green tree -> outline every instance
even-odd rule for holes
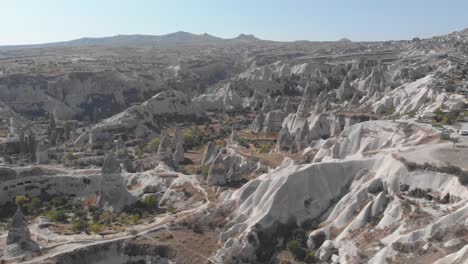
[[[91,224],[89,228],[90,228],[90,231],[97,234],[101,232],[102,228],[102,226],[98,223],[95,223]]]
[[[63,223],[67,221],[67,217],[64,211],[62,210],[52,209],[47,213],[47,217],[52,221],[57,222],[61,222]]]
[[[136,214],[132,215],[132,220],[133,224],[137,224],[141,219],[141,216],[139,214]]]
[[[155,196],[146,196],[143,201],[145,208],[152,210],[157,208],[158,204],[158,202]]]
[[[155,138],[153,139],[147,144],[146,149],[148,152],[156,152],[158,149],[160,142],[160,138]]]
[[[87,230],[89,226],[87,221],[85,219],[79,218],[72,223],[72,227],[75,232],[80,232],[85,231]]]
[[[28,203],[28,198],[25,196],[16,196],[15,201],[16,205],[20,207],[22,208],[20,209],[24,209],[25,208],[27,203]]]
[[[41,200],[39,198],[35,197],[36,198],[32,198],[28,206],[28,211],[33,214],[36,214],[40,208],[41,208],[42,204]]]
[[[450,137],[450,141],[451,141],[453,145],[452,150],[453,152],[455,149],[456,145],[460,140],[460,138],[456,137]]]

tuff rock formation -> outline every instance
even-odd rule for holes
[[[347,100],[352,97],[354,93],[354,89],[353,88],[350,84],[347,76],[346,75],[337,91],[337,96],[338,100],[343,101]]]
[[[263,124],[263,131],[267,133],[270,133],[277,132],[281,129],[282,123],[285,117],[285,113],[281,110],[273,110],[266,115],[265,120]]]
[[[201,164],[206,165],[210,164],[214,162],[218,155],[218,149],[215,142],[211,141],[209,141],[205,149],[202,157]]]
[[[122,166],[113,151],[106,156],[101,171],[101,179],[98,199],[97,204],[100,208],[104,208],[107,210],[119,212],[126,206],[130,205],[135,202],[135,198],[128,192],[123,178],[121,176]]]
[[[5,256],[9,258],[14,258],[22,256],[29,255],[36,253],[40,251],[39,245],[31,239],[30,231],[28,225],[20,208],[18,208],[11,220],[8,229],[8,235],[6,241]]]

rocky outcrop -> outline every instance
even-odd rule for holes
[[[207,165],[213,163],[218,155],[218,149],[215,142],[211,141],[208,142],[202,157],[201,164],[203,165]]]
[[[96,204],[101,208],[116,212],[120,212],[126,206],[133,204],[136,200],[128,191],[121,175],[121,164],[114,153],[113,151],[106,156],[101,171],[101,179],[98,199]]]
[[[176,130],[174,134],[173,145],[173,152],[174,150],[173,156],[173,160],[175,165],[179,165],[181,163],[185,160],[184,151],[183,143],[184,144],[182,133],[180,127],[176,127]]]
[[[261,111],[264,113],[267,113],[275,109],[275,103],[271,97],[272,96],[267,95],[264,99],[262,105]]]
[[[264,116],[262,111],[259,111],[259,112],[256,116],[251,125],[250,130],[254,133],[258,133],[262,131],[263,129],[263,125],[265,117]]]
[[[284,126],[280,131],[278,137],[277,144],[275,149],[277,152],[284,151],[289,151],[293,142],[293,137],[290,135],[289,130],[287,126]]]
[[[211,165],[208,171],[207,182],[210,185],[217,185],[221,186],[223,185],[236,183],[242,180],[246,173],[253,171],[254,167],[254,163],[246,161],[243,157],[237,154],[227,154],[225,157],[220,151]]]
[[[263,131],[267,133],[270,133],[277,132],[281,129],[282,125],[282,123],[285,117],[285,113],[281,110],[275,110],[270,112],[266,115],[265,120],[263,126]]]
[[[163,132],[161,138],[160,143],[158,147],[157,154],[157,158],[160,160],[167,162],[172,163],[172,142],[170,138],[167,134],[168,133]]]
[[[39,245],[34,241],[31,238],[30,232],[25,218],[19,207],[11,220],[9,225],[5,251],[4,253],[6,257],[10,258],[14,258],[27,255],[31,255],[40,251]]]
[[[184,161],[185,159],[184,153],[184,149],[182,143],[179,141],[176,146],[173,157],[174,164],[178,165]]]
[[[233,143],[239,142],[240,138],[234,126],[232,126],[231,129],[230,141]]]
[[[297,130],[296,129],[295,139],[294,137],[295,150],[300,151],[304,150],[307,146],[308,147],[310,142],[309,137],[310,134],[309,125],[308,121],[306,120],[301,127]]]
[[[383,92],[385,89],[386,81],[385,83],[385,78],[383,72],[383,70],[379,67],[374,67],[371,73],[366,79],[364,83],[364,88],[367,92],[367,96],[370,97],[374,96],[377,92]]]
[[[306,118],[310,115],[311,109],[312,97],[315,92],[314,86],[312,85],[307,85],[305,89],[300,103],[297,109],[297,115],[302,118]]]
[[[204,94],[197,97],[192,100],[204,110],[208,110],[213,111],[217,110],[228,111],[232,111],[237,110],[242,108],[243,104],[242,99],[234,89],[230,82],[222,86],[218,89],[216,93],[208,94]]]
[[[206,118],[204,114],[200,109],[197,104],[192,103],[191,99],[183,93],[178,91],[170,90],[159,93],[140,105],[133,106],[122,112],[104,120],[93,127],[90,132],[84,133],[78,137],[74,144],[96,143],[95,142],[108,140],[112,135],[122,133],[124,130],[128,137],[145,139],[149,138],[153,138],[159,135],[161,131],[161,125],[181,120],[189,120],[195,123]]]
[[[354,89],[353,88],[350,84],[347,76],[346,75],[337,91],[337,96],[338,100],[343,101],[347,100],[352,97],[354,93]]]
[[[49,161],[48,150],[49,146],[47,144],[41,143],[37,145],[35,156],[36,158],[36,163],[39,164],[47,164]]]

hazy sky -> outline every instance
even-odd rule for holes
[[[242,33],[253,34],[262,39],[281,40],[335,40],[345,37],[355,40],[372,40],[409,39],[416,36],[423,37],[444,34],[468,27],[468,0],[280,0],[126,0],[0,0],[0,45],[41,43],[68,40],[84,37],[99,37],[120,34],[150,34],[157,35],[180,31],[185,31],[200,34],[205,32],[219,37],[230,38]]]

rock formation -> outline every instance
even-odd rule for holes
[[[265,117],[264,116],[262,111],[259,111],[252,123],[250,129],[253,133],[258,133],[262,131],[263,129],[263,125]]]
[[[312,86],[308,85],[307,85],[305,89],[300,103],[297,109],[297,114],[299,117],[306,118],[310,115],[311,107]]]
[[[268,113],[273,110],[274,110],[275,106],[275,104],[272,98],[269,95],[265,97],[263,101],[261,111],[264,113]]]
[[[31,238],[30,232],[26,220],[23,215],[19,207],[11,220],[8,229],[8,234],[6,242],[5,255],[9,258],[13,258],[32,254],[40,251],[39,245],[34,241]]]
[[[161,136],[160,143],[158,147],[157,154],[157,158],[160,160],[167,162],[171,162],[173,157],[172,156],[172,142],[170,138],[167,134],[168,133],[163,132]]]
[[[236,130],[234,126],[232,126],[231,129],[230,141],[233,143],[235,143],[239,141],[240,139],[239,135],[238,135]]]
[[[343,101],[347,100],[352,97],[354,93],[354,89],[353,88],[350,84],[347,76],[346,75],[337,91],[337,96],[338,100]]]
[[[289,151],[292,143],[293,141],[293,139],[289,132],[289,130],[287,126],[284,126],[280,131],[278,137],[277,144],[275,150],[278,151]]]
[[[121,164],[114,153],[115,152],[110,152],[106,157],[103,165],[101,171],[101,179],[98,199],[97,204],[100,208],[118,212],[122,210],[126,206],[130,205],[135,202],[135,198],[128,192],[126,186],[122,177],[121,176]]]
[[[367,92],[367,96],[370,97],[374,96],[376,92],[380,92],[384,91],[385,87],[385,79],[384,75],[382,71],[379,67],[375,67],[365,81],[366,85]]]
[[[296,129],[295,139],[294,137],[295,150],[300,151],[304,150],[307,146],[308,147],[310,142],[309,137],[310,132],[309,128],[309,124],[307,120],[305,120],[302,127],[300,127],[297,131]]]
[[[181,141],[179,141],[176,146],[175,151],[174,149],[173,161],[174,159],[174,164],[178,165],[184,161],[185,160],[184,151],[183,145]]]
[[[215,142],[211,141],[208,142],[202,157],[201,164],[206,165],[213,163],[218,155],[218,149]]]
[[[266,115],[265,120],[263,126],[263,131],[267,133],[270,133],[277,132],[281,129],[282,123],[285,117],[285,113],[281,110],[273,110]]]

